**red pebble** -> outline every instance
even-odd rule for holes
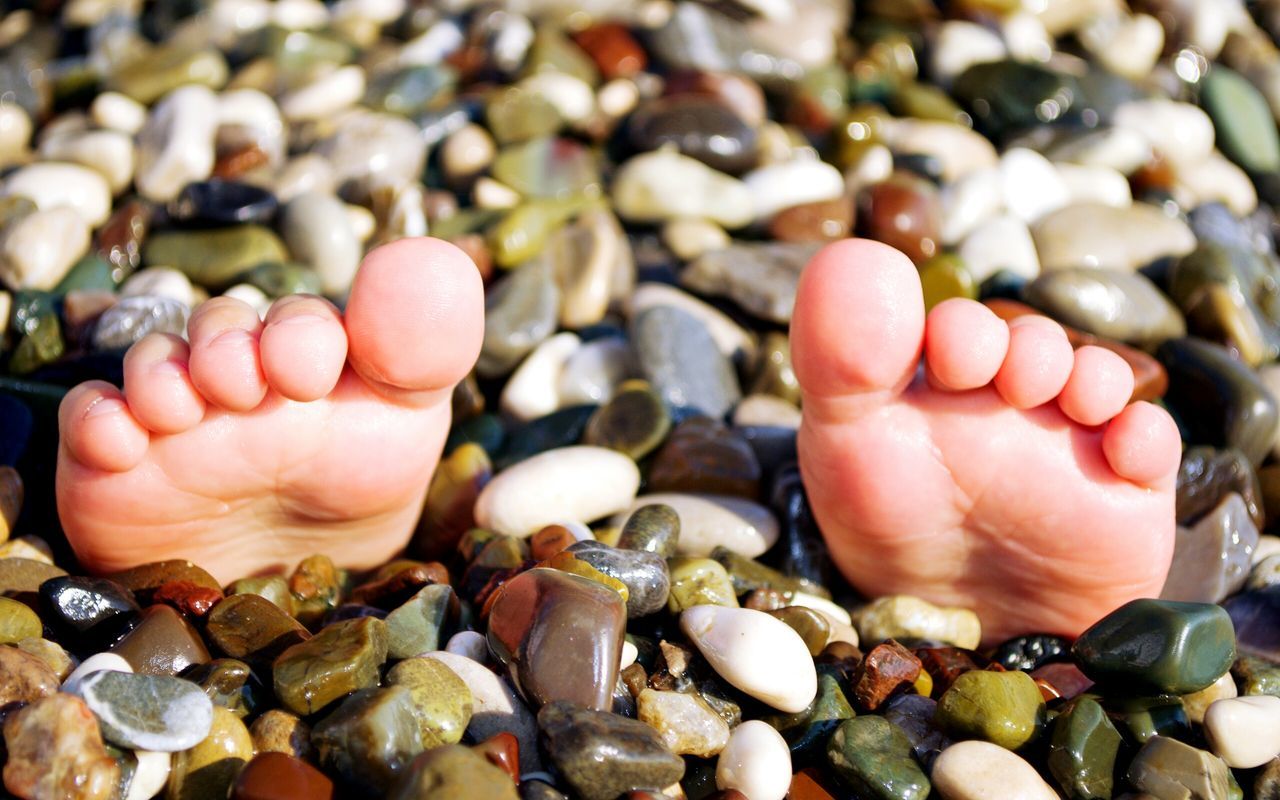
[[[217,602],[223,599],[222,591],[186,581],[169,581],[156,589],[152,599],[154,603],[163,603],[195,618],[203,618]]]
[[[484,756],[489,762],[502,769],[518,784],[520,779],[519,764],[519,746],[518,741],[512,733],[503,731],[472,747],[474,751]]]

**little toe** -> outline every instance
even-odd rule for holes
[[[189,368],[192,383],[207,400],[227,410],[241,412],[252,410],[264,399],[268,387],[259,358],[259,339],[263,326],[255,310],[242,301],[226,297],[216,297],[200,305],[193,314],[188,325],[191,353]]]
[[[160,434],[176,434],[187,430],[199,423],[204,415],[207,403],[192,384],[188,368],[190,348],[183,338],[169,334],[150,334],[132,346],[125,356],[123,365],[124,379],[124,394],[134,417],[147,429]]]
[[[431,398],[437,391],[450,389],[470,371],[478,357],[483,335],[484,291],[478,268],[462,250],[442,240],[420,237],[399,240],[372,250],[364,259],[355,278],[346,309],[345,321],[350,343],[352,366],[361,377],[377,388],[403,398]]]
[[[1067,416],[1084,425],[1100,425],[1121,412],[1133,393],[1135,378],[1131,367],[1117,354],[1104,348],[1090,345],[1082,347],[1075,352],[1075,360],[1068,382],[1058,397],[1059,406]]]
[[[135,418],[121,392],[111,384],[101,381],[90,381],[73,388],[62,400],[59,410],[59,431],[62,443],[72,458],[88,468],[111,472],[125,472],[137,466],[145,456],[149,443],[149,433]]]
[[[1004,362],[1009,348],[1010,332],[1008,325],[985,306],[972,300],[957,298],[944,301],[930,311],[926,320],[925,345],[925,361],[930,380],[936,387],[956,391],[970,390],[984,386],[993,380]]]
[[[1102,444],[1104,455],[1117,474],[1135,483],[1158,488],[1171,488],[1175,482],[1181,456],[1181,441],[1177,426],[1167,412],[1153,404],[1143,401],[1130,404],[1110,422],[1103,436]]]
[[[1019,318],[1009,323],[1010,336],[1007,354],[994,379],[994,385],[1004,399],[1015,408],[1030,409],[1050,401],[1062,391],[1071,373],[1074,361],[1073,349],[1060,325],[1040,316],[1029,316]]]
[[[328,395],[335,387],[340,377],[346,360],[348,344],[340,316],[332,304],[320,297],[309,295],[294,295],[277,300],[268,312],[259,342],[259,348],[263,373],[268,384],[283,397],[300,402],[310,402]]]

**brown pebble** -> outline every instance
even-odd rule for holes
[[[24,558],[0,558],[0,595],[22,599],[32,599],[42,583],[51,578],[65,576],[66,572],[53,564],[39,560]]]
[[[836,199],[807,203],[784,209],[776,214],[768,225],[770,235],[777,240],[792,242],[827,242],[847,238],[851,233],[854,222],[854,204],[851,197],[843,196]]]
[[[240,772],[231,789],[230,800],[328,800],[333,797],[334,787],[330,779],[314,767],[300,759],[281,752],[259,752]]]
[[[152,562],[115,573],[107,576],[131,591],[140,604],[146,606],[152,603],[155,590],[171,581],[186,581],[202,587],[221,590],[220,584],[208,572],[189,561],[181,560]]]
[[[750,444],[742,434],[717,420],[706,417],[693,417],[682,422],[673,429],[665,443],[654,458],[650,468],[647,492],[675,491],[731,495],[755,499],[759,492],[761,466]]]
[[[218,154],[212,172],[214,177],[230,180],[241,176],[268,163],[269,155],[254,143],[248,143]]]
[[[855,674],[853,689],[853,698],[860,707],[869,711],[875,711],[895,693],[914,684],[922,669],[921,661],[909,650],[891,638],[868,652]]]
[[[118,207],[98,230],[95,249],[112,267],[114,280],[121,281],[141,265],[142,257],[141,247],[149,229],[151,213],[150,207],[139,200],[129,200]]]
[[[587,28],[574,34],[573,39],[592,59],[603,77],[607,80],[635,75],[643,71],[647,65],[647,54],[625,26],[617,23],[602,23]]]
[[[199,619],[207,615],[216,603],[224,598],[221,590],[198,585],[189,581],[168,581],[155,590],[151,602],[166,604],[191,617]]]
[[[60,686],[59,677],[45,662],[36,656],[13,646],[0,646],[0,707],[15,703],[27,704],[57,692]]]
[[[816,769],[809,767],[794,774],[789,788],[788,800],[835,800],[836,795],[825,785],[826,781]]]
[[[742,602],[743,607],[761,611],[774,611],[788,606],[788,600],[785,593],[779,590],[770,588],[759,588],[751,591]]]
[[[494,275],[494,266],[492,254],[484,237],[479,234],[463,234],[452,237],[447,240],[464,252],[474,263],[483,281],[487,283]]]
[[[357,586],[352,592],[348,602],[391,610],[397,608],[428,584],[447,584],[449,580],[448,571],[444,566],[436,562],[412,564],[387,577]]]
[[[537,561],[543,561],[561,552],[576,542],[577,538],[572,532],[562,525],[553,525],[545,527],[531,536],[529,540],[531,557]]]
[[[106,751],[95,715],[81,699],[73,695],[58,692],[38,700],[6,718],[4,726],[4,738],[8,756],[3,772],[4,787],[21,800],[106,800],[114,796],[119,778],[119,765]]]
[[[664,95],[694,94],[715,98],[733,110],[736,115],[753,127],[761,125],[766,120],[767,108],[764,93],[759,84],[744,75],[726,72],[680,71],[668,75],[664,87]]]
[[[133,630],[109,650],[123,657],[138,673],[175,676],[191,665],[208,663],[211,658],[198,632],[179,612],[166,605],[152,605],[144,610],[141,621]]]
[[[342,575],[328,556],[317,554],[309,557],[300,562],[288,579],[288,587],[293,600],[291,612],[304,626],[315,626],[330,611],[337,607],[341,598]]]
[[[632,663],[621,671],[620,676],[623,683],[634,698],[639,696],[640,692],[647,688],[648,680],[648,676],[643,666],[638,663]]]
[[[430,483],[422,515],[413,539],[412,552],[426,559],[448,558],[456,551],[458,543],[465,532],[474,527],[474,505],[481,491],[493,475],[493,467],[486,450],[473,443],[465,443],[442,459]],[[474,377],[469,376],[458,387],[471,386],[475,388],[463,400],[476,415],[484,409],[484,400]],[[465,419],[468,414],[455,411],[455,419]],[[460,392],[456,388],[452,399],[457,406]]]
[[[518,783],[520,778],[519,759],[519,743],[515,735],[506,731],[502,731],[472,747],[472,750],[484,756],[489,762],[502,769],[510,776],[513,781]]]
[[[250,729],[255,752],[277,752],[303,759],[310,759],[313,753],[310,727],[296,715],[281,709],[273,709],[267,711],[255,720]]]
[[[958,648],[942,647],[938,648],[920,648],[913,651],[933,680],[934,685],[933,694],[938,697],[947,690],[962,673],[979,668],[969,652]]]
[[[310,638],[309,631],[268,599],[254,594],[240,594],[226,598],[217,604],[209,614],[206,623],[206,633],[211,644],[229,657],[260,663],[272,660],[287,648]]]
[[[1075,664],[1067,662],[1056,662],[1040,666],[1030,674],[1033,678],[1044,681],[1051,685],[1060,697],[1069,700],[1081,694],[1091,688],[1094,684]]]
[[[865,235],[899,249],[918,265],[940,252],[941,242],[941,207],[937,189],[925,179],[899,170],[886,180],[872,185],[863,190],[859,205],[859,223]]]

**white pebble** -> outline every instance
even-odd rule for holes
[[[484,664],[488,656],[488,649],[486,637],[475,631],[462,631],[453,635],[448,641],[444,649],[448,653],[463,656],[479,663]]]
[[[1070,203],[1094,202],[1118,208],[1124,208],[1132,205],[1132,197],[1129,183],[1125,176],[1113,168],[1105,166],[1090,166],[1068,163],[1057,163],[1055,166],[1059,177],[1070,195]]]
[[[818,611],[847,625],[852,625],[852,617],[848,610],[825,598],[802,591],[793,592],[790,604],[794,606],[801,606]]]
[[[124,800],[149,800],[159,794],[165,788],[171,769],[172,753],[141,750],[135,750],[136,766]]]
[[[1015,61],[1048,61],[1054,52],[1054,42],[1042,21],[1034,14],[1024,11],[1017,11],[1003,17],[1000,22],[1000,30],[1010,55]]]
[[[638,648],[632,642],[624,640],[621,652],[619,669],[622,670],[635,663],[638,657]]]
[[[140,270],[129,277],[121,287],[120,294],[125,297],[147,295],[155,295],[173,299],[191,308],[195,303],[195,294],[193,285],[185,274],[173,268],[158,266]]]
[[[1008,51],[1001,37],[987,28],[975,23],[964,21],[945,21],[939,25],[931,50],[930,71],[935,83],[945,87],[968,68],[976,64],[998,61],[1007,57]]]
[[[553,106],[564,120],[574,124],[586,121],[595,109],[595,95],[590,85],[581,79],[565,73],[552,71],[543,71],[523,79],[516,84],[518,88],[544,98]]]
[[[446,175],[453,180],[468,178],[486,169],[493,161],[496,151],[496,145],[491,135],[482,127],[473,123],[468,123],[447,137],[442,144],[440,153],[441,163]]]
[[[252,132],[255,144],[267,153],[270,165],[280,164],[285,157],[285,125],[279,109],[274,100],[263,92],[255,89],[244,88],[227,91],[218,96],[218,126],[240,128]]]
[[[539,344],[524,360],[514,372],[504,387],[500,399],[500,409],[518,421],[528,421],[546,415],[560,408],[559,379],[567,361],[581,346],[581,340],[575,334],[566,332],[553,336]]]
[[[565,518],[588,522],[621,511],[629,506],[636,494],[640,481],[639,470],[631,459],[613,450],[590,446],[574,446],[550,450],[521,462],[500,473],[484,487],[475,503],[475,518],[478,525],[505,535],[526,537],[558,519]]]
[[[33,163],[14,172],[4,182],[4,195],[28,197],[39,209],[72,208],[93,228],[106,221],[111,212],[111,191],[105,177],[93,169],[79,164],[51,162]]]
[[[779,533],[778,523],[768,508],[746,498],[706,494],[678,493],[657,493],[641,496],[629,509],[628,514],[643,506],[659,503],[671,506],[681,518],[681,533],[678,543],[678,554],[690,556],[709,556],[716,546],[723,546],[750,559],[765,553],[777,540]],[[619,526],[625,520],[617,520]]]
[[[348,290],[360,263],[362,247],[351,226],[345,203],[332,195],[321,192],[306,192],[292,199],[283,209],[281,226],[287,246],[294,257],[312,266],[320,277],[322,289],[327,294],[340,295]]]
[[[138,136],[137,170],[135,181],[139,193],[153,201],[166,202],[174,198],[186,183],[205,179],[211,173],[215,158],[214,137],[218,121],[218,97],[204,86],[188,85],[174,90],[165,96],[153,110]]]
[[[894,168],[892,150],[881,144],[875,144],[868,147],[846,168],[845,175],[846,191],[855,195],[863,188],[885,180],[892,174]]]
[[[1221,202],[1237,217],[1249,216],[1257,207],[1258,199],[1255,187],[1246,172],[1216,150],[1201,162],[1175,165],[1175,196],[1183,207],[1190,208],[1209,202]]]
[[[52,290],[89,248],[91,228],[74,208],[62,207],[48,210],[38,210],[6,226],[0,252],[0,279],[12,288]]]
[[[421,34],[407,42],[400,50],[397,56],[397,63],[403,67],[419,65],[436,65],[449,55],[459,49],[465,42],[465,35],[456,21],[444,19],[432,25]]]
[[[522,197],[516,190],[507,185],[488,176],[481,176],[476,181],[472,189],[474,204],[480,208],[490,210],[499,210],[513,208],[520,204]]]
[[[358,102],[364,93],[366,84],[364,70],[357,65],[348,65],[336,69],[293,91],[281,98],[280,109],[286,119],[292,122],[312,121],[325,119]]]
[[[1280,536],[1270,535],[1261,535],[1252,557],[1252,563],[1256,565],[1266,558],[1272,555],[1280,555]]]
[[[775,427],[795,430],[799,428],[802,417],[800,409],[786,400],[772,395],[756,393],[743,398],[734,408],[732,419],[734,427]]]
[[[1113,125],[1139,133],[1156,151],[1173,163],[1196,163],[1208,157],[1213,150],[1214,140],[1214,129],[1212,121],[1206,112],[1192,104],[1161,98],[1129,101],[1120,105],[1113,115]]]
[[[1084,166],[1109,167],[1125,175],[1131,174],[1149,161],[1152,155],[1152,147],[1145,137],[1136,131],[1127,128],[1111,127],[1080,133],[1067,138],[1049,150],[1049,154],[1053,161],[1063,161]]]
[[[980,134],[958,123],[910,118],[887,120],[882,129],[886,144],[896,153],[913,153],[933,156],[941,162],[943,179],[947,182],[956,180],[971,172],[998,164],[998,157],[994,145]]]
[[[934,763],[931,776],[933,787],[944,800],[1057,800],[1058,794],[1046,783],[1029,763],[1009,750],[989,742],[975,740],[956,743],[945,749]]]
[[[33,125],[25,110],[15,104],[0,105],[0,165],[16,160],[25,153],[33,131]]]
[[[763,612],[745,608],[732,608],[714,605],[698,605],[685,610],[680,619],[681,628],[718,674],[738,689],[784,712],[797,713],[804,710],[816,697],[817,677],[813,661],[803,640],[796,631],[785,623]]]
[[[284,165],[274,179],[273,190],[280,203],[284,204],[307,192],[335,193],[337,183],[334,171],[329,161],[319,154],[309,153],[292,159]]]
[[[1233,768],[1251,769],[1265,764],[1280,754],[1280,698],[1269,694],[1220,699],[1210,705],[1204,716],[1204,729],[1211,750]]]
[[[788,793],[792,777],[792,768],[790,752],[785,740],[772,726],[760,720],[749,720],[739,725],[731,734],[728,743],[718,756],[716,767],[716,787],[720,790],[737,790],[752,800],[783,800]]]
[[[329,23],[329,10],[318,0],[279,0],[273,7],[274,12],[272,20],[275,24],[283,28],[293,30],[302,30],[319,28]]]
[[[256,311],[260,318],[264,318],[273,301],[259,288],[250,284],[242,283],[233,286],[223,292],[223,296],[239,300],[247,304]]]
[[[843,176],[834,166],[815,159],[793,159],[789,161],[758,168],[744,175],[742,179],[750,191],[757,221],[767,219],[784,209],[801,204],[839,198],[845,190]]]
[[[728,228],[738,228],[749,224],[755,217],[752,193],[742,181],[715,170],[672,149],[666,148],[635,156],[618,168],[612,188],[615,210],[622,218],[635,222],[658,222],[681,217],[706,217]],[[680,187],[680,191],[671,191],[672,187]]]
[[[980,283],[1000,269],[1006,269],[1029,280],[1039,276],[1040,264],[1035,244],[1026,223],[1016,217],[1006,214],[990,219],[979,226],[964,239],[958,250],[966,268],[976,283]]]
[[[573,352],[566,361],[559,376],[557,389],[560,403],[566,406],[585,404],[602,404],[608,401],[622,382],[635,375],[636,369],[631,349],[626,340],[620,337],[608,337],[587,342]]]
[[[75,669],[69,674],[62,684],[61,691],[73,694],[77,693],[80,682],[86,676],[95,672],[107,670],[130,673],[135,672],[127,660],[117,654],[109,652],[101,652],[88,657]]]
[[[1031,149],[1016,147],[1005,152],[1001,158],[999,168],[1004,205],[1008,211],[1026,223],[1032,223],[1046,214],[1063,207],[1071,200],[1068,190],[1053,164],[1043,156]]]
[[[132,182],[135,165],[135,149],[131,135],[116,130],[91,130],[49,137],[43,140],[39,149],[41,157],[53,161],[71,162],[95,170],[105,179],[112,194],[119,194]]]
[[[377,225],[376,217],[368,208],[355,204],[346,204],[345,209],[350,226],[355,236],[362,244],[368,241],[376,231]]]
[[[1004,204],[1001,173],[997,168],[988,168],[971,172],[943,188],[940,194],[942,210],[941,232],[944,243],[950,245],[960,242],[981,224],[1002,211]]]
[[[1110,71],[1136,81],[1140,81],[1149,75],[1160,55],[1164,44],[1164,28],[1156,18],[1146,14],[1122,15],[1100,15],[1076,33],[1083,47],[1103,66]]]
[[[640,101],[640,91],[635,81],[628,78],[616,78],[604,84],[597,90],[596,103],[602,114],[613,119],[619,119],[634,110]]]

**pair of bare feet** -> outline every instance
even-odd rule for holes
[[[908,593],[978,611],[988,640],[1039,630],[1073,635],[1127,600],[1159,594],[1172,554],[1179,434],[1167,413],[1147,403],[1128,404],[1134,377],[1120,357],[1099,348],[1072,349],[1059,325],[1037,316],[1007,324],[975,301],[948,301],[926,316],[916,269],[901,253],[875,242],[848,239],[817,254],[802,276],[792,328],[793,361],[805,396],[799,451],[807,492],[836,563],[856,587],[869,594]],[[483,326],[483,288],[475,267],[461,251],[436,239],[413,239],[382,247],[365,258],[343,316],[321,298],[297,296],[279,300],[263,321],[245,304],[221,297],[199,307],[189,323],[189,342],[157,334],[136,344],[126,355],[124,393],[105,383],[83,383],[62,404],[58,484],[59,514],[83,564],[100,572],[167,558],[191,558],[225,581],[323,551],[349,567],[371,567],[390,558],[408,539],[450,423],[450,392],[478,356]]]

